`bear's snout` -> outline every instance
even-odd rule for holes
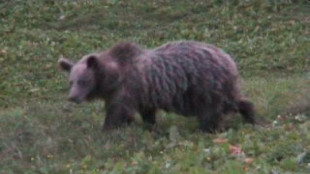
[[[81,103],[82,101],[80,98],[72,96],[69,96],[68,99],[68,101],[76,103]]]

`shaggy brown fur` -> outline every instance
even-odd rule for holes
[[[70,78],[72,85],[70,95],[70,100],[77,101],[81,101],[94,98],[103,98],[106,102],[106,117],[104,129],[118,127],[125,123],[129,123],[133,120],[133,116],[136,112],[140,113],[144,121],[153,124],[156,122],[155,115],[156,110],[161,109],[183,115],[192,115],[198,117],[203,131],[214,132],[217,128],[221,116],[231,112],[240,112],[246,122],[254,124],[254,107],[249,101],[245,99],[240,90],[240,79],[236,65],[232,58],[220,49],[214,46],[198,42],[190,41],[177,42],[169,43],[153,50],[146,50],[133,43],[123,43],[119,44],[107,51],[100,53],[85,56],[84,58],[74,65],[67,60],[63,59],[59,61],[60,65],[66,70],[71,71]],[[89,83],[83,88],[78,85],[74,86],[75,82],[81,79]],[[85,72],[77,75],[75,72]]]

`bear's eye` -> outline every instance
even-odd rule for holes
[[[88,85],[89,81],[87,80],[78,80],[78,82],[77,82],[79,86],[83,86],[83,87]]]

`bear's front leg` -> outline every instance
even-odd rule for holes
[[[112,103],[107,105],[106,116],[105,121],[103,126],[103,130],[107,130],[120,127],[125,124],[127,124],[131,123],[134,119],[134,109],[129,105],[124,104],[126,103]]]
[[[154,125],[156,122],[156,110],[154,109],[142,109],[144,110],[140,111],[140,113],[144,122],[148,123],[152,125]]]

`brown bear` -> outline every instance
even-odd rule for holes
[[[83,57],[80,61],[74,63],[64,58],[59,59],[59,64],[62,69],[70,72],[69,81],[71,88],[68,100],[75,102],[80,102],[97,98],[103,99],[106,104],[106,117],[103,129],[115,128],[133,121],[134,114],[138,112],[142,117],[143,121],[153,124],[156,122],[155,114],[158,109],[179,114],[188,116],[190,115],[198,117],[202,131],[211,132],[216,132],[221,116],[233,112],[240,112],[245,122],[254,124],[254,106],[242,94],[240,88],[240,77],[234,60],[222,50],[212,45],[193,41],[180,41],[166,44],[154,49],[143,49],[138,45],[134,43],[121,43],[106,51],[87,55]]]

